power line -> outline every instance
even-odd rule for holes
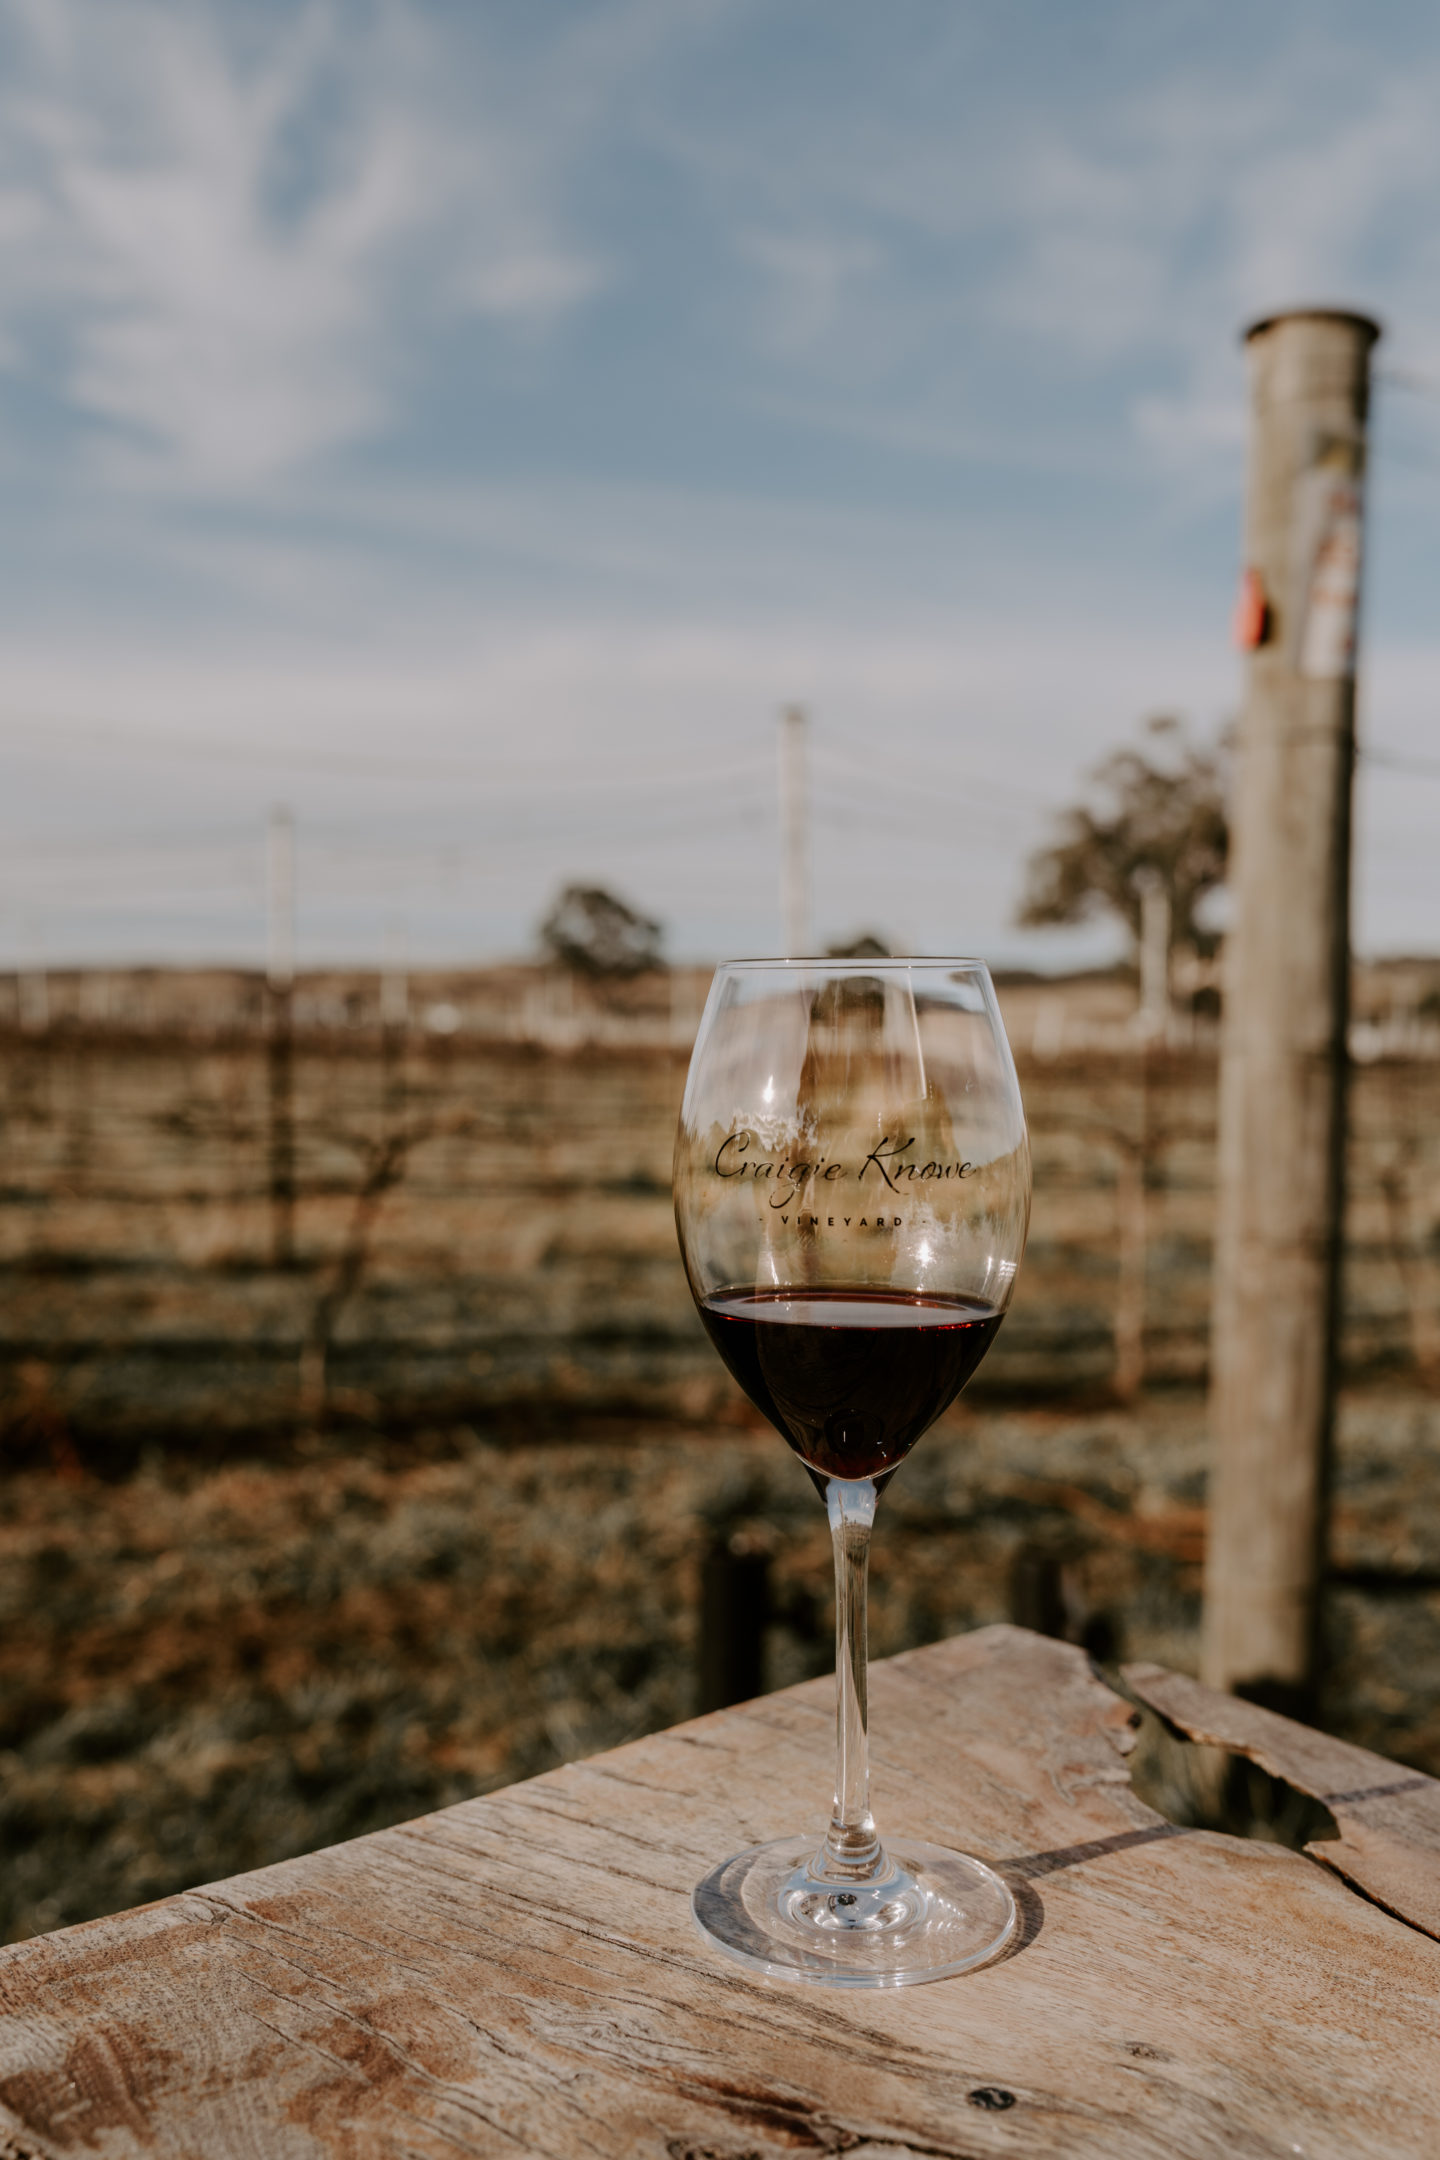
[[[957,800],[970,801],[982,790],[987,804],[1005,800],[1028,810],[1043,810],[1053,805],[1053,798],[1045,791],[996,780],[972,767],[966,771],[938,760],[925,748],[915,752],[919,769],[914,779],[907,781],[892,770],[893,754],[878,754],[875,748],[828,728],[818,746],[818,763],[838,762],[849,767],[854,777],[863,782],[868,793],[880,789],[902,797],[907,805],[913,805],[915,790],[924,787],[952,790]]]
[[[1440,379],[1415,370],[1395,367],[1382,367],[1375,370],[1375,377],[1386,385],[1420,397],[1440,401]]]
[[[379,833],[373,839],[303,824],[307,879],[316,867],[422,868],[533,855],[538,843],[567,848],[621,845],[632,851],[662,848],[738,824],[763,831],[774,814],[772,804],[752,796],[696,808],[690,815],[545,822],[536,817],[503,819],[459,839],[442,834],[408,843]],[[261,844],[250,832],[230,830],[199,841],[193,833],[163,833],[139,839],[94,834],[8,848],[0,875],[10,872],[99,877],[154,871],[168,877],[180,876],[187,862],[206,872],[224,870],[259,884]]]
[[[15,736],[53,750],[95,749],[111,755],[158,755],[271,769],[281,768],[377,778],[466,778],[490,786],[525,775],[525,768],[502,768],[487,760],[438,757],[399,758],[361,752],[302,749],[289,745],[219,738],[204,739],[155,729],[109,729],[11,717],[0,718],[0,740]],[[668,768],[637,773],[611,772],[580,783],[557,783],[548,775],[534,778],[547,797],[607,793],[667,794],[735,779],[734,762],[721,766]],[[847,763],[867,787],[899,787],[904,784],[877,765],[875,746],[862,743],[825,724],[816,743],[817,763]],[[969,792],[982,783],[990,800],[996,796],[996,783],[936,762],[928,751],[920,750],[924,780]],[[1039,792],[1002,785],[999,791],[1038,805],[1043,799]]]
[[[54,751],[96,750],[112,756],[153,755],[250,766],[262,770],[285,769],[356,777],[471,780],[491,789],[498,783],[528,778],[548,796],[659,793],[720,783],[734,778],[735,765],[630,772],[611,770],[581,782],[556,782],[550,774],[480,758],[414,757],[399,758],[362,752],[315,750],[280,744],[196,737],[148,729],[115,730],[11,717],[0,718],[0,740],[17,737]]]
[[[1361,762],[1384,768],[1426,777],[1440,778],[1440,760],[1415,757],[1406,754],[1362,747],[1357,754]]]

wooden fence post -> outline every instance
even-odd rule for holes
[[[278,806],[272,813],[269,828],[267,895],[269,961],[267,973],[269,1000],[268,1076],[269,1080],[269,1174],[273,1266],[286,1269],[294,1264],[295,1160],[293,993],[295,962],[295,929],[294,822],[289,810]]]
[[[1146,1174],[1148,1147],[1143,1126],[1136,1139],[1118,1138],[1116,1144],[1117,1286],[1114,1326],[1115,1351],[1113,1384],[1116,1397],[1123,1403],[1132,1404],[1143,1391],[1145,1372],[1145,1330],[1148,1259]]]
[[[1249,655],[1233,809],[1232,924],[1226,943],[1221,1059],[1215,1283],[1212,1317],[1212,1468],[1203,1665],[1209,1683],[1303,1710],[1314,1701],[1319,1591],[1325,1541],[1339,1290],[1349,952],[1348,920],[1356,630],[1369,361],[1378,326],[1354,313],[1306,309],[1260,322],[1247,335],[1252,411],[1244,579],[1235,632]]]
[[[269,1109],[268,1136],[272,1266],[286,1270],[294,1264],[295,1170],[294,1060],[292,989],[287,985],[270,987],[267,1056]]]
[[[763,1691],[764,1636],[769,1613],[769,1555],[763,1544],[734,1529],[717,1532],[702,1560],[697,1640],[697,1711],[702,1714],[753,1698]]]

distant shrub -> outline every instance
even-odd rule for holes
[[[604,888],[570,884],[562,892],[541,927],[542,942],[553,957],[566,966],[590,977],[628,978],[661,967],[662,925],[632,909],[626,902]]]

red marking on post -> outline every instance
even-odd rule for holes
[[[1253,651],[1265,643],[1271,629],[1271,611],[1259,572],[1248,567],[1242,575],[1233,618],[1233,636],[1236,647],[1242,651]]]

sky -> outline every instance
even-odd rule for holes
[[[1440,14],[1421,6],[1101,0],[535,0],[0,0],[0,965],[264,957],[264,829],[277,803],[296,816],[301,964],[410,953],[417,964],[523,954],[560,883],[604,882],[662,921],[675,958],[779,948],[777,713],[792,701],[810,712],[816,928],[822,942],[874,928],[900,946],[1054,968],[1110,956],[1113,930],[1017,931],[1024,862],[1099,759],[1163,711],[1210,735],[1235,712],[1241,675],[1229,642],[1245,450],[1244,325],[1290,304],[1342,303],[1380,316],[1363,644],[1355,934],[1362,951],[1440,950],[1440,607]]]

